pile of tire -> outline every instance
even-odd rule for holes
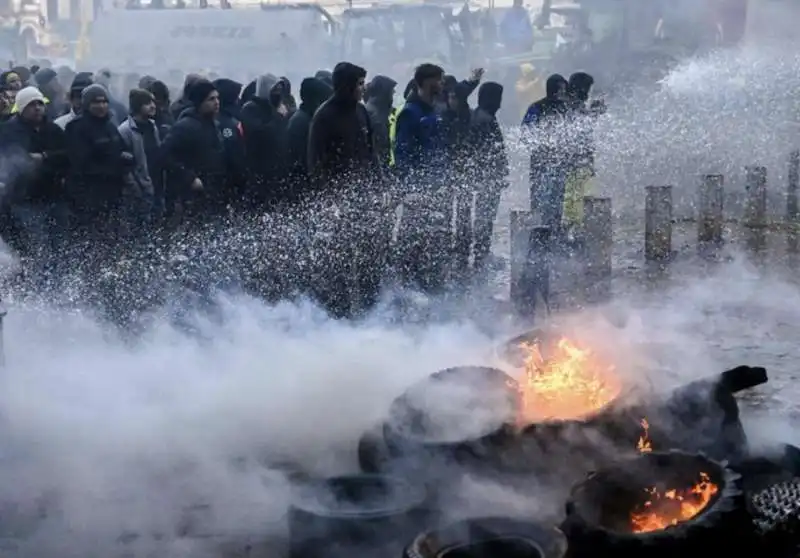
[[[465,520],[453,523],[441,528],[422,532],[404,549],[403,558],[564,558],[567,552],[567,540],[563,533],[556,528],[543,526],[530,522],[502,517],[489,517]]]
[[[364,472],[382,472],[424,480],[436,486],[445,478],[452,478],[454,469],[461,468],[476,470],[490,462],[493,454],[501,447],[514,439],[519,406],[519,389],[516,381],[501,370],[488,367],[466,366],[442,370],[413,385],[392,403],[386,420],[364,435],[359,443],[359,462]]]
[[[613,556],[617,558],[663,558],[704,556],[712,551],[717,555],[756,548],[757,540],[751,517],[746,505],[741,476],[725,463],[716,461],[701,454],[672,451],[649,453],[620,461],[616,466],[592,473],[585,480],[574,487],[566,506],[566,518],[560,527],[569,540],[571,557],[586,558],[598,556]],[[694,517],[661,530],[639,533],[632,530],[627,522],[629,505],[655,478],[667,478],[680,470],[706,472],[718,487],[718,492],[704,509]]]
[[[397,477],[365,474],[335,477],[307,482],[299,487],[288,513],[289,541],[289,558],[337,558],[399,556],[405,543],[417,532],[429,524],[430,509],[426,489],[422,486]]]

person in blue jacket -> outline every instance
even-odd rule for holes
[[[445,285],[448,266],[450,235],[448,202],[452,202],[452,186],[448,180],[448,153],[446,137],[441,115],[435,108],[435,103],[443,89],[444,69],[430,63],[418,66],[415,71],[412,89],[397,117],[395,132],[395,170],[403,196],[403,216],[399,232],[397,261],[401,280],[407,285],[432,293],[440,291]]]

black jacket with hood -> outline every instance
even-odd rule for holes
[[[371,80],[368,88],[369,92],[369,99],[366,103],[366,108],[369,115],[373,131],[375,150],[378,159],[385,168],[389,168],[390,160],[391,140],[389,126],[389,120],[392,112],[393,96],[397,82],[386,76],[378,75]]]
[[[506,181],[509,171],[507,155],[503,135],[496,116],[502,102],[503,86],[494,82],[487,82],[480,86],[478,94],[478,107],[473,111],[470,124],[470,140],[472,151],[471,161],[475,180],[479,188],[490,188],[496,190],[506,186]]]
[[[202,78],[199,74],[189,74],[185,78],[181,97],[173,102],[169,107],[169,111],[172,117],[173,122],[177,122],[181,114],[187,109],[193,106],[188,97],[191,87]]]
[[[361,190],[374,188],[378,163],[374,150],[372,126],[366,108],[355,98],[353,94],[359,80],[365,78],[366,70],[351,63],[339,62],[333,70],[334,95],[317,110],[312,120],[309,134],[308,157],[308,171],[315,188],[326,191],[335,190]]]
[[[301,105],[289,120],[287,128],[287,135],[292,174],[296,178],[302,180],[307,179],[307,155],[309,132],[312,118],[317,110],[332,94],[332,88],[319,79],[310,77],[303,80],[300,89]]]
[[[523,119],[523,131],[529,132],[532,145],[531,156],[531,172],[535,174],[565,168],[570,162],[571,157],[565,136],[566,120],[569,110],[568,104],[558,95],[560,91],[566,91],[568,83],[564,77],[558,74],[549,76],[546,82],[546,96],[530,105]]]
[[[271,205],[282,200],[287,196],[289,167],[286,134],[286,120],[276,110],[280,92],[276,86],[278,82],[277,77],[269,74],[258,77],[253,97],[242,108],[240,115],[244,140],[246,163],[249,179],[250,203]]]

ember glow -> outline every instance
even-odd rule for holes
[[[649,433],[649,424],[646,418],[642,418],[640,423],[643,430],[643,432],[639,439],[637,443],[637,448],[640,453],[648,453],[653,451],[652,441],[650,440]]]
[[[698,515],[709,503],[719,489],[710,479],[707,473],[700,472],[698,483],[687,489],[669,489],[661,491],[654,487],[645,489],[649,498],[630,515],[632,533],[644,533],[662,530],[688,520]]]
[[[525,377],[520,383],[522,395],[523,420],[529,424],[551,420],[571,420],[584,418],[605,407],[621,393],[621,386],[612,366],[603,365],[592,354],[590,350],[580,347],[568,340],[563,338],[554,345],[545,358],[538,343],[525,344],[520,347],[528,352],[525,359]]]

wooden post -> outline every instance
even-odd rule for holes
[[[722,245],[723,225],[724,179],[723,175],[712,174],[703,176],[700,185],[698,199],[698,250],[703,254],[715,251]]]
[[[586,284],[586,296],[588,300],[599,298],[606,298],[610,292],[610,282],[612,270],[613,231],[612,216],[612,202],[610,198],[605,198],[586,196],[584,200],[584,212],[583,217],[585,241],[584,248],[585,267],[584,272]]]
[[[672,186],[647,186],[646,191],[645,222],[645,260],[650,261],[662,261],[670,258],[672,254]]]
[[[766,167],[760,166],[748,166],[746,169],[746,189],[745,226],[753,228],[762,228],[766,226],[767,192],[767,171]]]

